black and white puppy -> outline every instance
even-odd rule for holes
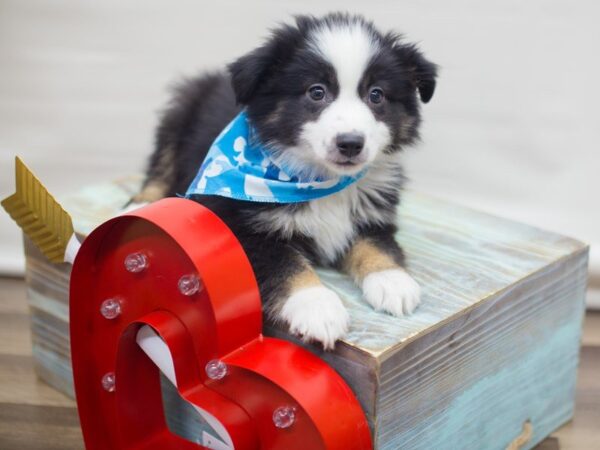
[[[420,288],[405,270],[403,252],[394,239],[397,206],[403,181],[400,151],[417,140],[420,120],[419,101],[428,102],[435,91],[436,66],[424,58],[415,45],[406,43],[395,33],[382,34],[362,17],[343,14],[331,14],[321,18],[298,16],[294,25],[283,25],[275,30],[265,44],[229,65],[229,72],[204,75],[179,84],[171,103],[162,117],[143,190],[134,200],[141,202],[184,193],[197,172],[213,140],[243,107],[261,139],[278,158],[304,178],[354,174],[366,168],[366,175],[340,192],[320,199],[294,204],[270,204],[239,201],[215,196],[197,196],[197,200],[218,214],[235,231],[252,264],[260,287],[267,319],[287,323],[291,332],[322,343],[327,350],[348,330],[349,316],[337,294],[323,285],[314,270],[314,265],[332,266],[350,274],[363,291],[365,300],[376,309],[398,316],[411,313],[419,302]]]

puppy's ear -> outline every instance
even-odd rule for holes
[[[244,105],[249,102],[263,83],[267,82],[269,78],[278,68],[282,67],[285,63],[292,55],[295,44],[299,38],[299,29],[288,25],[284,25],[275,30],[270,38],[264,45],[241,57],[229,65],[228,69],[230,73],[232,85],[235,93],[237,102]]]
[[[397,56],[402,64],[409,69],[410,75],[423,103],[429,102],[433,96],[435,89],[438,69],[436,65],[425,58],[415,45],[411,44],[398,44],[395,49]]]

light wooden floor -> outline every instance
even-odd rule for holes
[[[82,448],[83,444],[74,401],[59,393],[38,380],[34,373],[29,328],[29,320],[24,283],[21,279],[0,278],[0,450],[58,449],[65,450]],[[538,446],[536,450],[575,450],[600,449],[600,313],[588,313],[586,318],[578,381],[575,419]]]

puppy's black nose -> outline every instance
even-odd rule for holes
[[[339,152],[343,155],[348,157],[352,157],[360,153],[364,147],[364,143],[365,139],[363,134],[357,133],[351,132],[353,133],[341,133],[336,136],[336,145]]]

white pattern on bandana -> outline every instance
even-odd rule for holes
[[[202,195],[216,195],[241,200],[258,202],[285,203],[303,202],[327,196],[337,192],[358,180],[364,175],[364,171],[352,176],[341,176],[330,179],[303,182],[292,174],[284,172],[282,168],[276,165],[265,148],[251,138],[252,131],[245,112],[243,110],[220,134],[213,143],[195,178],[189,187],[185,196]]]

